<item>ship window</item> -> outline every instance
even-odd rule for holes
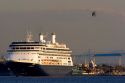
[[[71,59],[69,58],[68,58],[69,60]]]
[[[68,63],[71,63],[71,61],[68,61]]]
[[[16,49],[19,49],[17,46]]]
[[[39,49],[39,47],[35,47],[35,49]]]
[[[20,49],[24,49],[24,47],[20,47]]]
[[[15,47],[12,47],[12,49],[15,49]]]
[[[30,49],[30,47],[27,47],[27,49]]]
[[[53,59],[53,57],[50,57],[50,59]]]
[[[23,49],[26,49],[26,47],[23,47]]]
[[[37,53],[33,53],[31,54],[35,54]]]
[[[67,65],[67,63],[62,63],[65,65]]]
[[[34,47],[31,47],[31,49],[34,49]]]

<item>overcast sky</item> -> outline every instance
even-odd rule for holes
[[[18,12],[18,11],[22,12],[26,11],[24,12],[33,11],[48,11],[53,10],[58,11],[58,10],[62,11],[65,10],[63,11],[68,10],[78,10],[82,9],[80,10],[87,9],[100,9],[111,10],[124,11],[125,5],[124,6],[125,2],[124,0],[0,0],[0,10],[1,12],[5,11],[10,12]]]
[[[9,45],[12,41],[23,40],[24,40],[26,32],[31,31],[34,35],[34,39],[38,41],[38,33],[40,32],[47,33],[52,32],[56,32],[57,36],[57,41],[66,43],[73,51],[74,54],[81,54],[89,49],[92,49],[97,52],[102,52],[116,50],[125,50],[125,0],[0,0],[0,36],[1,40],[0,45],[1,53],[7,52],[6,51]],[[92,11],[96,11],[96,17],[92,17],[91,14]]]

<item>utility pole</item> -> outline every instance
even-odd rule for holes
[[[94,64],[96,60],[95,59],[95,54],[93,50],[91,49],[89,49],[89,60],[93,60]]]
[[[122,56],[121,55],[119,56],[118,65],[121,66],[122,65],[121,60],[122,60]]]

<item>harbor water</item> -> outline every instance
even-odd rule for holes
[[[23,77],[9,76],[0,76],[0,83],[125,83],[125,76],[78,76],[64,77]]]

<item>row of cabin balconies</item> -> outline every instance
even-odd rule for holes
[[[20,46],[13,46],[15,47],[11,47],[8,49],[17,50],[36,50],[49,51],[64,51],[65,52],[70,51],[69,48],[53,48],[41,47],[34,47],[26,46],[28,47]]]

